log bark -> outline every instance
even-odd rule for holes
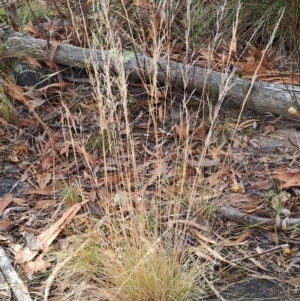
[[[298,112],[298,106],[300,109],[300,87],[291,85],[274,84],[266,82],[255,82],[252,86],[250,80],[240,78],[231,74],[220,73],[195,66],[171,61],[161,58],[154,59],[141,54],[136,54],[132,51],[112,49],[110,50],[90,49],[86,49],[62,43],[47,50],[47,41],[40,39],[36,39],[26,34],[19,33],[0,23],[0,36],[2,47],[2,59],[18,59],[26,56],[30,56],[40,61],[51,58],[56,64],[71,66],[85,67],[93,65],[103,70],[107,70],[108,63],[113,70],[118,70],[122,66],[128,81],[133,82],[142,79],[150,81],[155,77],[158,82],[163,85],[169,83],[182,89],[187,89],[191,91],[196,91],[201,93],[204,89],[211,89],[229,97],[233,99],[239,104],[243,103],[248,92],[247,107],[260,113],[269,112],[286,117],[292,117],[288,112],[289,107],[294,107]]]
[[[23,282],[16,272],[9,260],[3,248],[0,245],[0,269],[3,274],[5,277],[15,296],[16,300],[21,301],[32,301],[27,288],[24,284]]]

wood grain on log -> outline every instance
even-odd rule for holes
[[[82,48],[62,43],[57,46],[52,46],[51,50],[46,49],[47,44],[46,40],[36,39],[26,34],[16,32],[4,25],[0,25],[0,36],[2,44],[3,54],[2,59],[15,59],[23,57],[27,55],[35,58],[38,60],[44,60],[50,57],[57,64],[84,67],[88,65],[93,65],[103,70],[106,65],[110,64],[112,70],[120,68],[120,62],[128,81],[136,81],[142,78],[147,80],[151,80],[155,77],[158,82],[163,85],[169,83],[182,89],[187,89],[201,93],[205,89],[212,89],[235,100],[238,103],[242,105],[249,91],[247,102],[247,107],[260,113],[269,112],[287,117],[291,117],[287,109],[292,106],[298,110],[300,106],[300,86],[274,84],[266,82],[255,82],[251,86],[251,81],[240,78],[231,74],[220,73],[195,66],[187,64],[174,62],[161,58],[154,59],[141,54],[136,55],[133,51],[89,49]],[[122,63],[120,58],[123,58]]]
[[[3,248],[0,245],[0,269],[7,281],[13,292],[16,299],[16,300],[21,301],[32,301],[27,288],[24,284],[20,277],[18,275],[10,262],[10,261]]]

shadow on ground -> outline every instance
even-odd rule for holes
[[[300,300],[300,294],[295,295],[285,284],[279,282],[260,279],[251,279],[231,285],[225,290],[221,292],[221,296],[226,300],[231,301],[260,301],[264,300],[271,301],[295,301]],[[210,301],[214,301],[221,300],[213,297],[205,300]]]

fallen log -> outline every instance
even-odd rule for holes
[[[266,82],[254,82],[252,85],[250,80],[243,79],[233,75],[216,72],[192,65],[174,62],[161,58],[154,59],[142,54],[137,54],[133,51],[117,49],[106,50],[82,48],[62,43],[57,46],[53,46],[49,48],[47,41],[40,39],[36,39],[26,34],[16,32],[4,24],[0,24],[0,36],[3,60],[14,59],[19,59],[26,56],[30,56],[40,61],[51,58],[54,63],[63,65],[72,66],[85,67],[92,64],[101,69],[110,64],[112,70],[117,70],[122,66],[128,81],[133,82],[142,79],[149,81],[153,80],[154,76],[161,85],[171,84],[182,89],[187,89],[191,91],[203,92],[203,89],[211,89],[231,98],[241,105],[247,97],[247,107],[260,113],[268,112],[286,117],[292,117],[288,111],[289,107],[294,107],[297,111],[300,106],[300,87],[291,85],[274,84]]]

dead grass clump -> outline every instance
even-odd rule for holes
[[[80,238],[71,246],[76,250],[83,241],[88,240],[84,247],[72,258],[66,267],[61,270],[58,279],[57,294],[63,296],[61,300],[79,299],[84,300],[92,300],[97,297],[97,300],[119,300],[130,301],[135,300],[176,301],[190,300],[194,297],[203,295],[205,286],[201,277],[206,265],[197,261],[190,256],[183,256],[181,247],[173,245],[171,241],[167,242],[164,238],[169,229],[159,238],[155,238],[151,232],[140,231],[142,227],[137,222],[133,229],[125,219],[121,221],[120,228],[107,229],[107,221],[103,221],[101,228],[84,238]]]

